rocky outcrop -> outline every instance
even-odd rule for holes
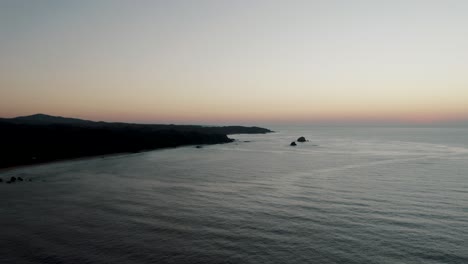
[[[305,142],[308,140],[304,139],[306,138],[302,136],[298,138],[297,141],[303,143],[301,142]]]
[[[32,182],[32,179],[31,178],[27,179],[17,176],[19,177],[16,177],[12,176],[9,180],[5,180],[5,183],[9,184],[14,183],[24,182],[29,181],[27,182]],[[0,183],[3,183],[4,181],[1,177],[0,179]]]
[[[291,142],[290,146],[296,146],[297,145],[295,141]]]
[[[9,181],[5,182],[9,184],[11,183],[15,183],[17,180],[17,178],[15,177],[11,177]]]

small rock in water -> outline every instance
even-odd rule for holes
[[[3,182],[3,180],[4,179],[0,178],[0,182]]]
[[[11,177],[10,180],[10,182],[14,183],[15,181],[16,183],[17,178],[15,177]]]
[[[23,181],[23,178],[22,177],[18,177],[17,180],[19,181]]]
[[[32,179],[28,179],[29,182],[32,182]]]
[[[297,145],[295,141],[291,142],[290,146],[296,146]]]
[[[202,148],[202,146],[198,145],[195,147],[198,149]]]
[[[304,139],[306,138],[302,136],[298,138],[297,141],[300,142],[305,142],[308,140]]]

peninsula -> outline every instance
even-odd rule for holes
[[[69,118],[39,114],[13,118],[0,118],[0,129],[1,133],[0,142],[0,168],[48,162],[50,161],[84,157],[120,153],[129,153],[155,149],[191,145],[228,143],[234,141],[227,136],[233,134],[263,134],[273,132],[268,129],[257,127],[230,126],[171,125],[98,122],[73,118]]]

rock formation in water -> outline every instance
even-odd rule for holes
[[[16,177],[11,177],[9,181],[5,182],[8,183],[15,183],[17,179]]]
[[[15,177],[13,176],[8,180],[4,182],[8,184],[15,183],[17,183],[22,182],[27,180],[20,177]],[[1,177],[0,179],[0,183],[3,183],[4,181]],[[32,179],[28,179],[27,181],[32,182]]]
[[[296,146],[297,145],[295,141],[291,142],[290,146]]]
[[[302,136],[298,138],[297,141],[303,143],[301,142],[305,142],[308,140],[304,139],[306,138]]]

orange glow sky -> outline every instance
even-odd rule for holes
[[[0,118],[41,113],[98,120],[155,123],[268,123],[350,122],[355,121],[427,123],[445,121],[468,120],[468,1],[397,0],[393,1],[336,1],[43,1],[0,1]]]

